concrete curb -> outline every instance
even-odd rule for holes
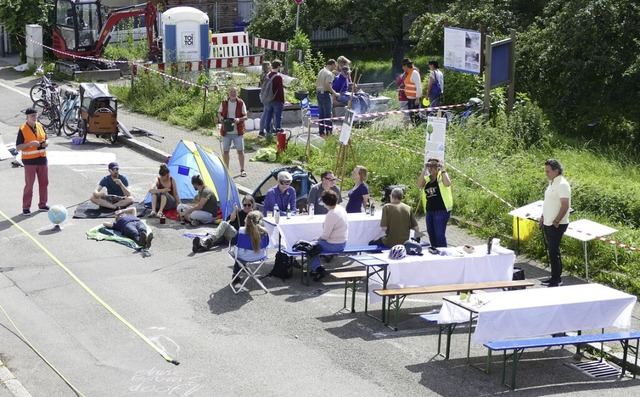
[[[31,395],[16,378],[0,360],[0,384],[3,384],[9,391],[13,396],[18,397],[31,397]]]

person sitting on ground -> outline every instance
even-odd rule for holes
[[[205,186],[201,176],[199,175],[194,175],[191,180],[193,188],[198,192],[190,206],[180,206],[179,211],[179,216],[182,224],[188,222],[193,226],[197,226],[201,224],[210,224],[215,222],[218,210],[218,202],[216,197],[211,188]]]
[[[329,251],[332,252],[344,251],[348,237],[348,223],[347,214],[344,208],[338,205],[338,195],[332,190],[326,190],[322,192],[321,199],[324,205],[328,210],[323,226],[323,232],[318,238],[314,239],[322,249],[320,253]],[[314,281],[319,281],[327,275],[326,271],[320,264],[320,255],[309,257],[309,262]]]
[[[217,227],[214,233],[210,234],[203,238],[195,237],[193,241],[193,246],[192,250],[194,253],[206,251],[210,249],[214,246],[218,245],[226,241],[233,243],[239,229],[245,225],[245,221],[248,214],[255,209],[255,199],[250,195],[246,195],[241,199],[242,207],[240,211],[235,203],[233,210],[226,220],[221,222]]]
[[[321,182],[313,185],[309,191],[308,198],[308,206],[314,205],[314,214],[324,215],[328,213],[328,208],[325,207],[321,199],[321,196],[323,192],[330,189],[335,192],[338,198],[338,204],[342,203],[342,199],[340,189],[335,184],[336,179],[334,173],[330,170],[326,170],[321,175]]]
[[[252,250],[234,247],[232,247],[232,253],[235,254],[235,250],[237,250],[237,258],[242,261],[249,262],[259,260],[266,256],[266,248],[261,248],[262,239],[269,234],[268,232],[262,224],[262,215],[259,211],[255,210],[250,212],[246,215],[246,225],[238,230],[238,234],[245,234],[249,236],[251,241]],[[240,270],[240,266],[236,263],[234,263],[232,279],[233,284],[239,284],[243,281],[242,277],[237,275]]]
[[[367,177],[367,169],[363,166],[358,165],[354,169],[351,176],[355,183],[353,188],[348,193],[349,200],[346,207],[347,213],[357,213],[362,212],[362,210],[369,201],[369,190],[366,183]]]
[[[104,222],[102,226],[120,232],[123,236],[131,239],[138,245],[146,249],[150,248],[153,237],[153,233],[148,231],[146,226],[137,216],[137,212],[135,207],[115,211],[115,222]]]
[[[170,176],[170,171],[166,164],[160,164],[159,175],[154,182],[153,182],[149,191],[152,195],[151,203],[152,211],[149,215],[151,217],[157,216],[162,217],[165,210],[169,210],[176,209],[181,202],[178,191],[175,179]]]
[[[277,174],[278,185],[275,186],[268,190],[264,200],[263,213],[264,217],[273,212],[276,205],[278,206],[281,215],[286,215],[287,208],[289,207],[293,215],[296,213],[296,201],[297,197],[295,189],[291,185],[293,178],[290,172],[282,171]]]
[[[90,198],[90,201],[102,207],[115,210],[125,208],[133,203],[133,199],[131,193],[128,189],[129,182],[125,176],[119,174],[119,165],[115,162],[111,162],[108,166],[109,172],[110,174],[102,178],[95,190]],[[106,192],[101,191],[106,187]]]
[[[410,206],[401,202],[404,196],[403,190],[399,188],[394,188],[390,195],[390,203],[385,204],[382,208],[382,215],[380,225],[385,232],[385,236],[369,242],[369,245],[380,245],[388,247],[392,247],[399,244],[404,244],[410,237],[410,230],[412,229],[419,233],[419,227],[414,214]]]

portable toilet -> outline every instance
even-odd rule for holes
[[[207,14],[193,7],[180,6],[165,11],[162,15],[163,47],[163,63],[173,62],[202,61],[205,66],[209,55],[209,20]]]

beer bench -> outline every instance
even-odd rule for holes
[[[640,331],[630,331],[626,332],[621,332],[568,336],[513,340],[490,342],[483,343],[488,349],[487,373],[491,368],[491,353],[494,351],[503,351],[503,360],[502,383],[513,390],[515,390],[517,365],[520,357],[525,349],[534,348],[543,348],[557,346],[572,345],[576,345],[579,354],[580,344],[599,343],[618,341],[622,344],[623,350],[623,354],[621,370],[621,376],[624,376],[626,369],[626,363],[629,347],[635,354],[635,358],[634,365],[637,366],[638,354],[638,346],[640,338]],[[510,384],[505,384],[506,374],[506,368],[508,360],[512,360],[511,380]],[[635,346],[628,344],[632,340],[636,340]]]

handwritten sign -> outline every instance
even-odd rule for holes
[[[165,395],[177,395],[185,397],[192,395],[203,387],[200,382],[204,377],[204,374],[199,372],[189,372],[176,369],[158,369],[154,367],[150,369],[138,371],[132,376],[131,380],[134,384],[128,388],[130,392],[151,393]]]

